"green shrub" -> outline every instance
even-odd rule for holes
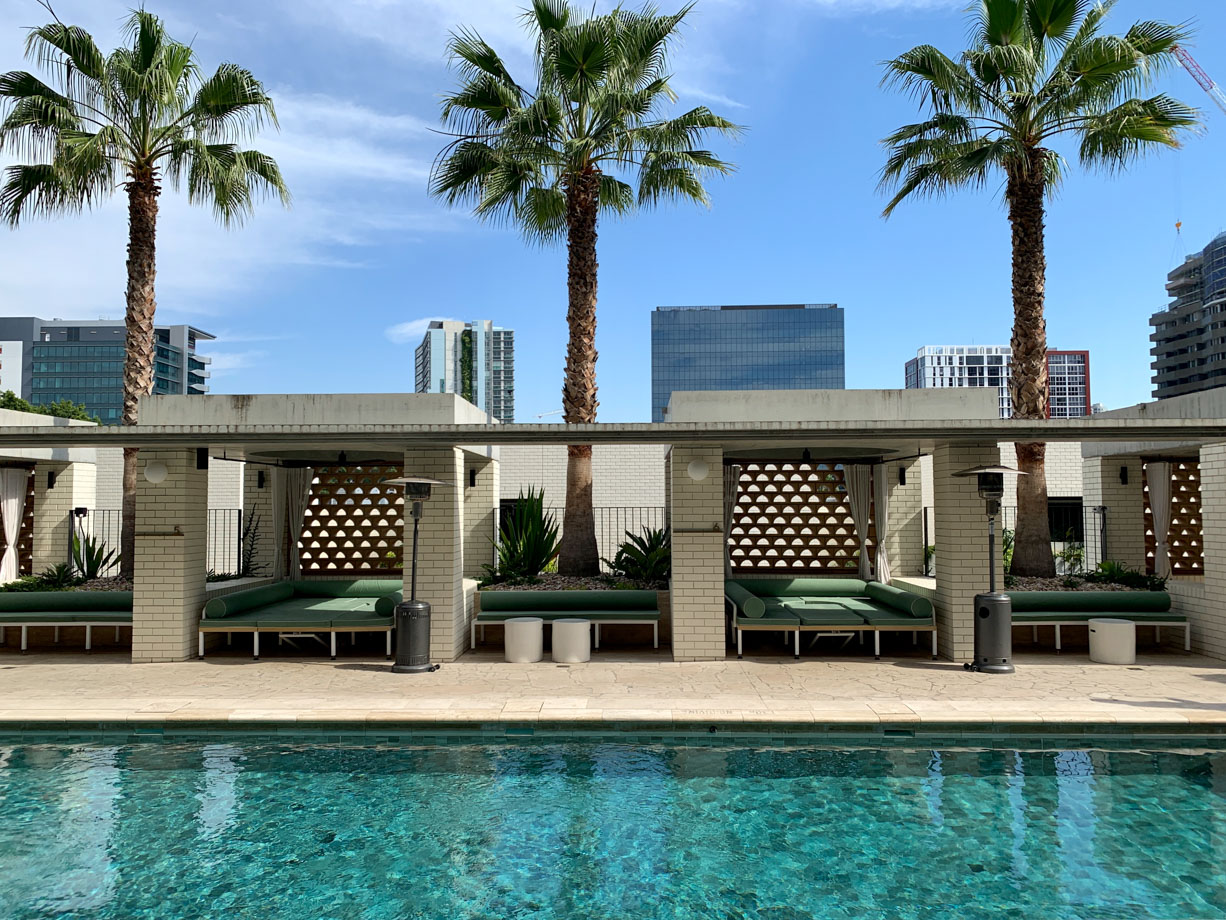
[[[79,575],[87,580],[96,579],[111,566],[119,563],[119,554],[114,550],[108,550],[104,541],[99,540],[93,536],[87,536],[83,541],[78,535],[73,534],[73,562]]]
[[[933,575],[933,565],[936,553],[936,545],[926,545],[924,548],[923,571],[923,575],[927,577]]]
[[[554,515],[545,511],[543,490],[538,492],[529,487],[527,494],[522,493],[500,522],[496,566],[485,566],[486,583],[533,581],[554,562],[560,550],[559,528]]]
[[[1102,584],[1118,584],[1129,588],[1156,591],[1166,590],[1167,578],[1144,573],[1116,561],[1105,561],[1098,564],[1094,572],[1083,575],[1085,581]]]
[[[1013,529],[1005,528],[1001,532],[1001,548],[1003,568],[1005,573],[1011,572],[1011,566],[1014,553],[1015,541],[1015,532]]]
[[[671,542],[668,528],[655,529],[644,526],[642,535],[635,535],[626,530],[627,540],[621,544],[613,560],[603,560],[613,575],[641,583],[661,585],[666,582],[671,572]]]
[[[1054,554],[1054,559],[1063,566],[1064,573],[1070,575],[1079,574],[1083,571],[1085,560],[1085,546],[1083,542],[1076,540],[1074,532],[1070,529],[1066,534],[1064,540],[1065,548]]]

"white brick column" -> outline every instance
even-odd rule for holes
[[[252,519],[256,520],[255,550],[252,561],[253,569],[261,577],[273,576],[274,549],[273,538],[272,467],[248,463],[243,465],[242,501],[243,511],[243,527],[247,526]],[[262,476],[264,485],[259,485]]]
[[[80,464],[51,461],[39,461],[36,465],[34,475],[32,570],[34,574],[39,574],[49,567],[69,562],[70,521],[76,490],[74,481],[80,468]],[[49,486],[49,473],[54,476],[55,486]]]
[[[467,452],[463,457],[465,465],[462,488],[464,515],[463,573],[465,577],[478,579],[484,576],[486,566],[494,563],[494,542],[499,491],[499,466],[496,460]],[[470,485],[471,480],[470,474],[475,474],[475,484]]]
[[[196,469],[196,451],[141,449],[138,459],[132,658],[134,662],[165,662],[185,660],[195,655],[199,614],[204,603],[207,545],[208,471]],[[165,480],[155,484],[146,480],[145,469],[157,460],[168,467]],[[172,535],[177,526],[183,536]]]
[[[956,660],[971,659],[973,655],[973,596],[987,591],[989,584],[987,523],[985,503],[978,495],[976,477],[956,477],[952,474],[965,469],[999,463],[999,449],[995,443],[939,446],[933,453],[934,534],[936,578],[936,600],[939,649],[942,656]],[[1003,590],[1003,563],[998,541],[996,557],[996,579],[998,590]],[[1000,522],[998,517],[996,533],[999,542]]]
[[[674,446],[671,452],[668,496],[672,546],[671,605],[673,658],[678,661],[715,660],[726,657],[726,634],[723,595],[725,536],[723,529],[723,456],[720,448]],[[689,466],[693,462],[706,463],[707,475],[701,481],[690,477]]]
[[[453,484],[434,488],[431,499],[425,503],[419,531],[417,597],[431,605],[431,662],[453,662],[466,650],[468,643],[468,617],[463,586],[464,560],[464,490],[467,475],[463,450],[453,448],[415,448],[404,452],[404,475],[428,477]],[[413,525],[410,502],[405,503],[404,568],[404,597],[410,597],[411,562]]]
[[[1104,559],[1118,562],[1144,572],[1146,565],[1144,501],[1142,463],[1139,457],[1112,456],[1088,458],[1083,461],[1083,504],[1087,509],[1102,506],[1106,506],[1105,550]]]
[[[921,575],[923,571],[923,539],[921,470],[917,459],[886,463],[879,469],[889,480],[889,515],[890,533],[886,544],[894,577],[908,577]],[[900,471],[904,472],[905,484],[899,484]]]
[[[1189,616],[1193,650],[1213,658],[1226,659],[1226,443],[1203,446],[1200,451],[1200,509],[1202,526],[1203,582],[1198,586],[1195,579],[1172,578],[1168,582],[1173,611]],[[1171,637],[1178,635],[1178,630],[1170,630]]]

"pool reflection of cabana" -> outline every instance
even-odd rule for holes
[[[677,393],[664,424],[498,425],[458,397],[430,395],[288,395],[152,397],[142,403],[142,424],[129,428],[7,426],[0,428],[0,450],[135,446],[141,450],[133,612],[133,661],[177,661],[196,655],[200,613],[207,600],[246,588],[301,578],[406,577],[401,562],[406,523],[400,496],[378,483],[401,472],[457,484],[435,496],[421,524],[418,595],[433,606],[432,659],[451,662],[468,650],[477,579],[490,559],[498,505],[498,449],[507,444],[669,444],[666,490],[673,558],[666,636],[677,661],[724,658],[729,652],[724,588],[726,574],[755,577],[852,575],[893,583],[932,600],[941,656],[965,660],[972,649],[971,598],[985,585],[988,563],[983,511],[974,480],[954,476],[960,470],[999,462],[999,443],[1023,440],[1173,444],[1198,456],[1206,561],[1192,631],[1198,649],[1226,656],[1226,593],[1226,458],[1226,418],[1101,418],[1036,422],[998,420],[994,392],[919,390]],[[244,510],[261,523],[252,544],[261,577],[219,586],[205,584],[208,459],[245,460]],[[934,491],[932,541],[940,553],[934,582],[907,580],[921,566],[923,545],[919,457],[931,455]],[[1111,460],[1087,459],[1104,482]],[[1104,504],[1114,496],[1103,484]]]

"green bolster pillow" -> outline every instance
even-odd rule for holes
[[[53,612],[64,613],[86,611],[90,612],[111,611],[131,611],[133,607],[133,593],[129,591],[42,591],[38,592],[0,592],[0,612]]]
[[[287,581],[275,584],[249,589],[209,600],[204,607],[204,617],[208,619],[221,619],[248,610],[273,604],[291,598],[294,592],[292,587]]]
[[[289,582],[295,595],[302,597],[328,597],[332,598],[353,597],[378,597],[395,592],[403,587],[403,580],[399,578],[369,578],[365,579],[341,579],[297,580]]]
[[[896,587],[880,583],[874,582],[868,584],[866,590],[867,596],[878,602],[917,618],[925,618],[933,616],[934,607],[928,599]]]
[[[404,602],[403,590],[398,590],[391,594],[383,595],[376,600],[374,607],[374,612],[381,616],[389,616],[394,614],[396,606]]]
[[[725,580],[725,596],[734,602],[739,608],[744,616],[756,619],[763,617],[766,609],[765,602],[740,585],[737,581]]]
[[[1128,614],[1161,613],[1169,611],[1171,605],[1169,593],[1160,591],[1054,591],[1050,592],[1016,591],[1009,593],[1013,611],[1029,613],[1058,612],[1098,613],[1109,617],[1112,613]]]

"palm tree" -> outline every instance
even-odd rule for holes
[[[1099,31],[1115,0],[1089,4],[1084,0],[980,0],[972,12],[972,46],[955,61],[930,45],[921,45],[886,63],[886,84],[900,86],[922,100],[928,119],[899,129],[883,141],[889,152],[881,185],[896,192],[884,210],[887,218],[902,200],[914,195],[939,196],[963,187],[980,188],[993,176],[1002,174],[1012,236],[1012,285],[1014,309],[1011,388],[1014,418],[1044,419],[1048,408],[1045,318],[1045,198],[1056,190],[1067,168],[1063,157],[1048,146],[1065,134],[1078,141],[1083,166],[1118,171],[1152,149],[1178,146],[1180,131],[1197,125],[1197,111],[1165,95],[1138,97],[1159,71],[1173,63],[1173,48],[1187,36],[1180,27],[1159,22],[1139,21],[1120,37]],[[1044,443],[1017,443],[1019,469],[1018,514],[1012,571],[1021,575],[1054,575],[1047,511]]]
[[[709,132],[735,136],[741,129],[702,106],[668,119],[660,111],[676,98],[668,83],[667,54],[690,5],[673,15],[658,15],[651,7],[635,13],[619,8],[606,15],[586,15],[562,0],[534,0],[524,19],[535,40],[536,86],[530,90],[515,80],[495,50],[471,30],[453,32],[447,48],[460,77],[460,87],[444,97],[442,117],[453,138],[440,153],[434,166],[430,191],[451,204],[470,204],[479,218],[516,225],[529,240],[541,243],[568,242],[568,342],[562,397],[565,423],[594,423],[598,405],[596,379],[597,225],[600,214],[619,215],[669,199],[708,203],[703,177],[731,172],[732,166],[700,147]],[[592,505],[591,445],[568,446],[567,487],[559,571],[566,574],[595,574],[599,565]]]
[[[26,43],[26,57],[50,72],[53,86],[24,70],[0,75],[0,149],[32,162],[7,168],[0,192],[0,217],[15,228],[24,218],[74,214],[102,203],[121,185],[127,190],[129,208],[125,355],[123,375],[123,425],[137,424],[139,398],[152,392],[154,379],[155,245],[159,196],[163,177],[176,189],[185,183],[190,202],[209,204],[223,225],[238,222],[251,211],[257,196],[273,195],[288,203],[289,193],[274,159],[238,145],[266,123],[277,124],[273,102],[250,72],[231,63],[222,64],[213,75],[203,79],[193,49],[168,37],[161,19],[137,9],[126,24],[126,44],[104,57],[87,31],[58,21],[31,30]],[[135,544],[136,449],[124,448],[121,572],[131,578]]]

